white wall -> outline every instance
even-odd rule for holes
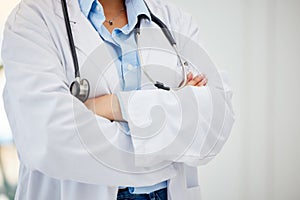
[[[300,144],[300,77],[300,27],[300,0],[184,0],[171,0],[193,14],[201,29],[203,44],[219,67],[227,70],[230,74],[235,92],[234,104],[237,120],[230,139],[219,156],[209,164],[199,168],[203,191],[204,200],[296,200],[300,200]]]

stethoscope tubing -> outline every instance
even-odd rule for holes
[[[148,6],[146,2],[144,2],[147,7],[151,17],[152,21],[158,25],[170,43],[176,53],[180,63],[182,70],[183,81],[181,83],[178,87],[172,88],[169,87],[160,82],[153,80],[144,67],[141,50],[139,41],[139,37],[141,33],[140,25],[141,27],[141,21],[144,17],[144,15],[140,15],[138,18],[138,21],[135,27],[136,38],[137,46],[137,52],[141,67],[141,69],[145,75],[157,88],[167,90],[178,90],[182,88],[186,85],[187,81],[187,75],[184,63],[180,55],[176,45],[176,42],[167,26],[157,17],[152,13]],[[70,91],[72,95],[73,95],[83,102],[87,100],[90,90],[90,85],[87,79],[81,79],[80,75],[80,71],[73,37],[69,17],[66,0],[61,0],[64,19],[68,37],[74,67],[75,75],[75,80],[71,83],[70,87]]]

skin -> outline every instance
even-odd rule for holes
[[[111,33],[116,28],[121,28],[126,25],[127,25],[128,21],[126,10],[125,3],[125,1],[121,0],[98,0],[101,4],[103,7],[106,20],[110,20],[114,18],[113,25],[109,25],[109,23],[105,22],[103,23],[107,30]],[[121,9],[125,9],[125,10],[120,13]]]
[[[86,107],[98,115],[108,119],[112,121],[124,121],[121,111],[119,102],[117,96],[112,94],[105,95],[89,99],[85,103]],[[112,26],[105,22],[103,24],[111,34],[115,28],[121,28],[127,24],[128,22],[126,11],[120,12],[121,8],[125,8],[125,4],[123,0],[99,0],[99,1],[103,7],[105,15],[107,20],[113,19],[114,17],[120,15],[112,22],[114,22]],[[187,73],[187,86],[192,86],[201,87],[206,85],[208,80],[204,75],[200,74],[195,76],[191,73]]]

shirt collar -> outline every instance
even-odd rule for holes
[[[95,1],[96,4],[97,0],[77,0],[79,1],[79,5],[82,13],[83,13],[87,18],[92,8],[92,6]]]
[[[127,11],[128,19],[129,30],[133,30],[138,21],[138,16],[143,15],[147,16],[148,19],[151,20],[151,17],[148,9],[144,1],[142,0],[126,0],[125,2]]]
[[[128,26],[130,31],[133,30],[133,29],[137,23],[138,19],[138,16],[143,15],[147,16],[148,19],[151,20],[151,16],[147,7],[144,1],[142,0],[125,0],[125,3],[127,12],[128,22]],[[98,10],[103,14],[103,18],[105,18],[103,9],[102,5],[97,1],[99,0],[78,0],[79,2],[80,8],[83,14],[88,18],[90,12],[91,12],[94,3],[98,5],[100,9]]]

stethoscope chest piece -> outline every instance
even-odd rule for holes
[[[90,91],[90,87],[89,83],[87,79],[81,79],[78,77],[71,83],[70,88],[70,90],[71,94],[77,98],[81,101],[84,102],[88,99]]]

